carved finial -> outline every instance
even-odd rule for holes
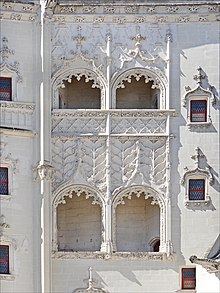
[[[81,26],[78,26],[77,29],[77,36],[73,37],[72,40],[75,41],[76,41],[76,48],[78,52],[82,52],[82,41],[86,41],[86,38],[83,36],[81,34],[82,29]]]
[[[2,214],[0,217],[0,228],[10,228],[10,225],[6,223],[5,218],[6,217]]]
[[[92,267],[89,267],[88,271],[89,269],[89,276],[88,285],[89,285],[88,289],[93,289],[93,284],[92,271],[93,271]]]
[[[136,46],[140,44],[141,41],[146,39],[147,38],[143,37],[139,32],[136,36],[131,38],[131,40],[135,40],[137,42],[135,44]]]
[[[196,147],[195,150],[195,155],[192,155],[191,157],[194,161],[195,159],[195,164],[197,168],[199,168],[200,160],[200,158],[204,157],[204,156],[199,147]]]
[[[172,42],[172,37],[171,30],[167,30],[166,37],[166,42]]]
[[[197,82],[197,85],[198,83],[200,87],[202,84],[202,80],[205,79],[205,75],[202,74],[202,68],[200,67],[198,67],[197,72],[198,70],[198,74],[194,75],[193,79]]]
[[[2,57],[3,62],[5,62],[9,57],[9,56],[14,54],[14,51],[9,49],[8,46],[8,39],[5,37],[3,37],[2,40],[2,47],[0,51],[0,53]]]

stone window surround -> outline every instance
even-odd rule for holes
[[[212,122],[210,114],[210,108],[212,103],[212,106],[215,102],[212,91],[206,90],[199,85],[196,89],[188,91],[185,95],[183,101],[183,106],[186,107],[187,111],[187,126],[190,130],[193,127],[207,127],[211,125],[213,123]],[[207,117],[206,118],[206,122],[191,122],[191,118],[190,120],[191,114],[191,101],[195,100],[193,101],[199,100],[203,100],[207,102],[207,109],[206,113]]]
[[[180,293],[185,293],[183,292],[192,293],[196,293],[196,289],[182,289],[182,271],[183,268],[195,268],[197,267],[190,265],[185,266],[187,265],[183,266],[182,265],[179,269],[179,288],[181,288],[181,289],[175,290],[175,292]]]
[[[52,249],[54,255],[62,255],[61,258],[101,258],[108,259],[112,257],[118,258],[135,259],[143,258],[148,259],[158,259],[162,260],[167,258],[170,253],[170,246],[172,247],[170,240],[167,240],[166,229],[165,224],[166,226],[168,212],[166,212],[168,208],[165,204],[165,201],[159,193],[151,187],[145,186],[135,186],[127,188],[115,193],[110,201],[105,201],[102,195],[95,190],[87,186],[70,184],[60,188],[55,192],[53,200],[52,219],[53,217],[53,232]],[[98,204],[101,206],[102,226],[102,231],[99,232],[102,234],[102,241],[101,250],[96,252],[68,252],[58,251],[57,226],[57,206],[62,203],[64,204],[66,196],[72,197],[72,192],[77,192],[79,197],[83,193],[85,193],[86,197],[91,197],[94,199],[93,204]],[[137,191],[139,195],[144,192],[146,198],[152,198],[152,204],[159,204],[160,208],[160,252],[127,252],[123,253],[117,252],[116,245],[116,208],[118,204],[123,204],[123,198],[125,197],[130,198]],[[112,227],[111,240],[106,237],[106,229],[110,224]],[[106,222],[106,213],[109,208],[112,210],[111,218],[109,223]],[[168,243],[170,244],[168,248]]]
[[[208,188],[209,184],[212,184],[213,180],[212,175],[209,170],[199,169],[201,168],[197,168],[193,170],[188,170],[184,175],[181,181],[181,184],[185,187],[185,191],[184,202],[185,206],[189,207],[196,206],[200,206],[200,207],[208,205],[211,199],[209,195],[209,191]],[[189,180],[192,179],[201,179],[205,180],[205,199],[203,200],[189,200]]]
[[[0,243],[1,245],[5,245],[9,246],[9,274],[0,274],[0,280],[14,281],[13,280],[15,279],[14,270],[14,251],[15,249],[13,241],[9,237],[5,236],[0,236]]]

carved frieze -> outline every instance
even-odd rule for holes
[[[29,21],[33,22],[38,18],[39,20],[40,12],[40,6],[39,4],[29,3],[24,3],[20,2],[20,4],[18,1],[14,2],[1,1],[0,6],[1,15],[1,19],[3,19],[15,21]]]
[[[210,14],[208,21],[215,21],[215,13],[218,13],[218,8],[215,2],[207,4],[203,3],[195,5],[185,5],[177,4],[169,5],[169,3],[166,5],[149,5],[148,3],[140,5],[136,5],[124,4],[124,6],[120,6],[116,4],[108,5],[98,5],[100,4],[86,5],[87,4],[81,5],[55,5],[54,15],[65,13],[70,15],[67,18],[67,22],[71,21],[70,13],[78,14],[77,18],[83,14],[87,16],[84,19],[85,22],[91,22],[92,15],[105,15],[109,16],[104,19],[106,23],[117,21],[115,22],[120,24],[127,23],[133,23],[137,20],[131,16],[135,15],[139,16],[148,14],[144,21],[149,23],[156,22],[176,22],[176,18],[175,16],[183,14],[189,14],[190,22],[199,21],[200,13],[205,14]],[[49,6],[48,10],[51,9]]]
[[[0,107],[1,113],[0,117],[1,125],[7,127],[11,127],[30,130],[33,130],[33,117],[35,106],[35,105],[31,103],[27,103],[7,102],[0,102]]]

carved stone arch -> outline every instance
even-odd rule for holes
[[[113,195],[112,206],[112,210],[113,216],[112,214],[113,224],[112,231],[113,250],[117,250],[116,243],[116,210],[117,206],[121,204],[125,204],[124,199],[125,198],[131,199],[131,197],[135,195],[139,198],[143,193],[145,198],[145,199],[152,198],[151,204],[154,205],[154,204],[158,204],[160,209],[160,237],[161,245],[160,243],[161,251],[166,249],[166,231],[165,227],[166,219],[166,207],[164,198],[160,194],[160,193],[151,187],[149,186],[132,186],[125,188],[117,192]]]
[[[55,191],[52,202],[52,206],[53,212],[52,211],[53,225],[53,238],[52,243],[53,247],[53,251],[58,251],[58,245],[57,224],[57,208],[59,204],[65,204],[66,202],[65,197],[73,198],[74,192],[77,197],[84,195],[86,199],[92,198],[93,199],[92,203],[93,205],[98,204],[101,208],[101,227],[102,225],[101,233],[101,237],[102,243],[104,240],[104,226],[103,222],[105,217],[104,200],[102,196],[99,191],[97,191],[89,186],[83,185],[71,184],[65,185],[66,186],[62,186]]]
[[[53,98],[52,107],[56,109],[57,108],[59,108],[59,93],[58,93],[60,88],[65,88],[64,82],[66,81],[70,83],[71,83],[72,79],[72,77],[75,77],[80,82],[81,78],[85,77],[85,82],[87,82],[92,81],[93,83],[92,88],[96,88],[100,89],[101,93],[100,97],[101,101],[100,100],[101,108],[104,109],[105,107],[105,93],[106,83],[104,77],[96,70],[95,70],[88,68],[82,67],[74,68],[70,67],[69,69],[68,67],[64,69],[60,69],[54,76],[52,80],[52,94]]]
[[[118,75],[114,76],[112,83],[112,108],[116,108],[116,90],[120,88],[124,88],[125,87],[124,82],[131,82],[131,78],[134,77],[138,82],[142,76],[145,78],[145,83],[152,82],[152,88],[161,90],[160,91],[159,106],[160,109],[166,109],[166,91],[167,79],[160,69],[156,68],[150,68],[152,67],[146,68],[138,68],[140,67],[136,68],[129,69],[123,72]]]

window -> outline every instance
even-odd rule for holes
[[[195,289],[196,287],[196,269],[194,268],[182,268],[182,289]]]
[[[189,182],[189,200],[205,200],[205,180],[203,179],[190,179]]]
[[[155,243],[153,245],[153,252],[159,252],[160,244],[160,240],[159,240],[155,241]]]
[[[0,274],[9,274],[9,246],[7,245],[0,245]]]
[[[8,195],[8,168],[4,167],[0,167],[0,194],[4,195]]]
[[[191,100],[191,104],[190,121],[193,122],[207,122],[207,101],[205,100]]]
[[[12,99],[12,79],[7,77],[0,77],[0,100],[7,101],[11,101]]]

